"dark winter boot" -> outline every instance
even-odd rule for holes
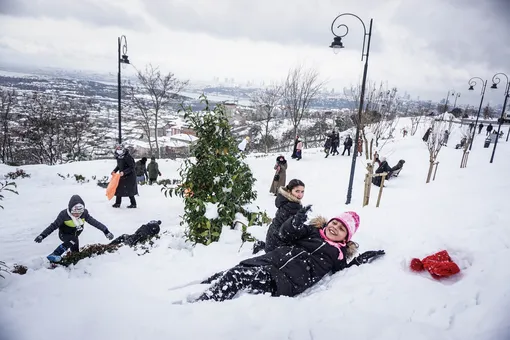
[[[55,249],[53,253],[47,256],[47,259],[51,262],[55,263],[60,262],[62,258],[62,254],[64,254],[67,250],[67,248],[63,245],[65,244],[61,244]]]
[[[114,208],[120,208],[121,203],[122,199],[122,197],[118,196],[116,196],[116,198],[115,203],[111,206]]]
[[[130,196],[129,199],[130,197],[130,202],[131,204],[126,208],[128,208],[132,209],[137,207],[137,204],[134,196]]]

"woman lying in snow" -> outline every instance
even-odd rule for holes
[[[281,227],[279,234],[282,244],[275,249],[263,255],[245,260],[238,265],[224,272],[217,274],[202,283],[209,283],[213,280],[218,279],[212,286],[199,297],[196,301],[213,300],[220,301],[231,299],[241,290],[246,290],[252,293],[269,293],[273,296],[296,296],[315,284],[330,272],[336,272],[354,265],[366,263],[384,254],[383,250],[365,252],[348,263],[357,251],[357,244],[351,241],[359,226],[359,216],[354,212],[346,212],[327,221],[320,216],[312,220],[310,225],[305,224],[310,206],[303,208],[293,217],[288,219]]]

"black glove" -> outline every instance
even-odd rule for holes
[[[307,205],[299,210],[294,217],[292,223],[293,226],[298,227],[304,224],[306,221],[308,217],[307,218],[307,213],[312,210],[311,209],[312,205]]]
[[[34,242],[39,243],[41,243],[44,238],[42,235],[40,235],[36,237],[34,241]]]
[[[112,240],[114,237],[114,235],[110,232],[106,232],[105,235],[109,240]]]
[[[385,250],[379,250],[377,251],[368,251],[363,253],[355,258],[353,261],[354,262],[358,265],[372,262],[374,260],[385,254]]]

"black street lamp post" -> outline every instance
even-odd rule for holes
[[[349,30],[347,25],[344,24],[334,25],[340,17],[347,16],[351,16],[357,18],[362,24],[364,31],[362,54],[361,61],[365,57],[365,62],[360,95],[358,113],[358,117],[356,127],[356,133],[354,143],[355,148],[353,153],[351,167],[346,204],[350,204],[351,201],[356,162],[357,155],[356,148],[360,134],[360,130],[362,119],[362,111],[364,103],[364,99],[366,84],[370,46],[371,40],[373,19],[370,19],[370,23],[368,33],[365,24],[361,18],[354,14],[350,13],[344,13],[337,16],[333,21],[331,25],[331,30],[334,36],[334,39],[330,46],[333,49],[344,48],[342,41],[342,38],[348,34]],[[337,34],[334,30],[342,29],[341,34]]]
[[[461,95],[462,94],[458,92],[453,95],[455,96],[454,107],[453,107],[455,110],[456,106],[457,100]]]
[[[498,127],[497,134],[492,153],[490,161],[490,163],[493,163],[494,158],[496,149],[498,143],[500,131],[504,120],[504,116],[506,108],[508,98],[510,95],[510,82],[509,78],[506,74],[502,73],[498,73],[493,76],[492,80],[493,84],[491,87],[493,89],[497,89],[497,85],[499,84],[501,80],[498,76],[502,75],[506,77],[507,83],[505,91],[505,97],[503,106],[500,119],[498,121]]]
[[[449,97],[450,95],[454,96],[455,95],[455,91],[453,90],[449,90],[446,97],[445,106],[444,112],[442,118],[443,122],[445,119],[445,114],[446,114],[448,110],[448,106],[446,105],[448,105]]]
[[[467,82],[470,86],[468,90],[472,91],[476,85],[477,84],[475,80],[476,79],[481,81],[482,83],[481,98],[474,128],[473,129],[469,150],[471,151],[475,135],[475,132],[478,126],[478,122],[481,111],[481,109],[483,104],[484,98],[487,82],[487,80],[484,81],[482,78],[478,77],[473,77]]]
[[[121,65],[122,63],[126,64],[130,64],[127,54],[127,38],[123,35],[120,37],[118,37],[118,144],[122,143],[121,119]],[[121,46],[122,48],[122,56],[121,53]]]

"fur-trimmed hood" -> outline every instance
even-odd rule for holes
[[[282,186],[278,188],[278,194],[280,194],[290,202],[301,203],[301,200],[292,195],[284,186]]]
[[[347,260],[349,260],[354,257],[354,256],[357,252],[358,246],[358,244],[352,241],[348,241],[346,247],[345,246],[346,252],[346,256]],[[327,225],[328,221],[325,217],[321,216],[316,216],[310,220],[309,224],[319,229],[321,229]]]

